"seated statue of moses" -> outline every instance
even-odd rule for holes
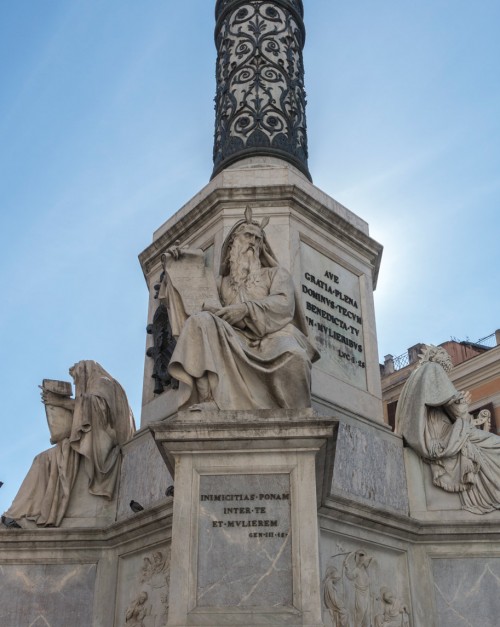
[[[260,224],[252,219],[251,209],[247,208],[244,219],[235,224],[224,242],[221,253],[220,277],[214,282],[213,297],[205,300],[198,311],[187,302],[184,293],[199,289],[196,281],[190,282],[187,273],[179,272],[178,265],[193,259],[203,260],[203,251],[181,249],[177,246],[170,249],[164,259],[165,275],[160,292],[160,299],[167,306],[172,327],[177,343],[168,368],[170,375],[179,381],[180,409],[187,408],[193,411],[286,408],[306,408],[311,406],[311,363],[320,358],[317,350],[307,335],[307,326],[290,273],[280,266],[269,245],[264,231],[267,221]],[[206,281],[215,281],[211,273],[207,269]]]

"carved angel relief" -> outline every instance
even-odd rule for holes
[[[158,550],[144,558],[138,579],[138,583],[141,591],[132,601],[126,610],[124,627],[158,627],[166,624],[168,615],[169,597],[170,549]]]
[[[374,562],[374,558],[362,550],[347,552],[342,552],[332,556],[329,560],[323,582],[323,599],[330,621],[327,625],[333,627],[411,627],[410,618],[406,605],[386,585],[378,590],[374,583],[375,577],[371,576],[370,568]]]

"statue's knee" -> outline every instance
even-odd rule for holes
[[[309,369],[311,365],[310,361],[307,354],[301,347],[298,346],[291,351],[292,357],[291,361],[294,367],[303,369],[304,368]]]
[[[213,315],[207,311],[200,311],[202,312],[198,312],[193,316],[199,324],[203,324],[204,325],[209,324],[213,322]]]
[[[205,311],[201,311],[191,315],[187,320],[184,327],[193,327],[198,328],[203,330],[212,325],[213,325],[213,318],[211,313]]]

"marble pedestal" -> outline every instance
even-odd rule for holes
[[[303,627],[322,627],[319,572],[317,507],[331,483],[331,462],[337,427],[335,420],[316,418],[310,410],[292,411],[279,410],[252,412],[179,413],[174,419],[151,425],[155,438],[175,482],[168,627],[223,626],[256,627],[262,625],[295,625]]]

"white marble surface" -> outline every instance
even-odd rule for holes
[[[71,625],[91,625],[93,618],[94,585],[96,574],[96,564],[5,564],[0,566],[0,625],[7,627],[67,627]]]
[[[362,390],[367,390],[365,344],[360,279],[355,273],[303,242],[300,247],[301,261],[301,283],[297,286],[301,294],[303,308],[308,324],[309,332],[315,339],[321,358],[315,367],[336,378],[339,378]]]
[[[498,627],[500,620],[500,558],[462,558],[458,557],[453,559],[433,559],[432,564],[437,614],[437,624],[441,627]]]
[[[288,474],[266,474],[262,475],[202,476],[200,482],[200,514],[198,555],[197,606],[202,607],[293,607],[292,549],[290,499],[290,478]]]
[[[173,484],[173,480],[148,429],[137,433],[128,444],[124,446],[118,502],[117,520],[122,520],[134,516],[129,504],[131,500],[138,502],[145,508],[156,505],[166,499],[166,489]]]
[[[339,427],[332,485],[332,492],[339,491],[345,496],[377,507],[396,511],[403,515],[409,515],[409,506],[402,440],[390,433],[382,434],[377,430],[368,426],[357,427],[342,422]]]

